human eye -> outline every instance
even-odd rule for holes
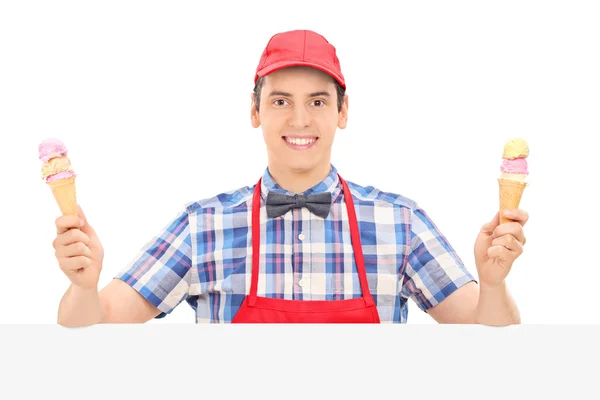
[[[284,99],[275,99],[273,102],[273,103],[275,106],[279,106],[281,107],[287,105],[287,101]]]
[[[320,99],[316,99],[312,101],[312,103],[315,107],[320,108],[325,106],[325,101]]]

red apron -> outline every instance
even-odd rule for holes
[[[257,296],[258,279],[259,275],[261,179],[256,186],[253,195],[252,216],[252,244],[253,248],[252,257],[251,288],[231,323],[380,323],[379,315],[368,286],[362,250],[354,205],[350,191],[346,183],[340,176],[345,200],[348,211],[352,245],[362,292],[362,297],[343,300],[312,300],[302,301],[261,297]]]

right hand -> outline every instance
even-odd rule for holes
[[[74,285],[83,289],[97,289],[100,274],[104,255],[104,251],[101,243],[95,231],[89,223],[80,207],[78,207],[79,211],[79,216],[62,216],[56,219],[57,236],[53,243],[56,258],[61,269],[72,283]],[[83,225],[79,224],[83,221]]]

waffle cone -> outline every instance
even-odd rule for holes
[[[75,176],[58,180],[57,181],[47,182],[51,189],[54,197],[63,215],[78,215],[75,182]]]
[[[518,208],[520,203],[523,192],[527,184],[525,183],[499,178],[498,180],[499,184],[499,202],[500,220],[500,224],[511,221],[502,216],[502,211],[506,209]]]

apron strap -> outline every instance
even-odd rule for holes
[[[260,251],[260,222],[261,196],[261,188],[262,178],[260,178],[254,190],[252,206],[252,261],[251,284],[249,296],[249,305],[253,306],[256,301],[259,271]]]
[[[351,192],[346,182],[338,175],[342,184],[345,202],[347,207],[351,238],[357,270],[364,299],[367,306],[371,306],[374,305],[374,301],[371,295],[367,280],[366,271],[364,263],[364,259],[358,226],[358,224]]]

